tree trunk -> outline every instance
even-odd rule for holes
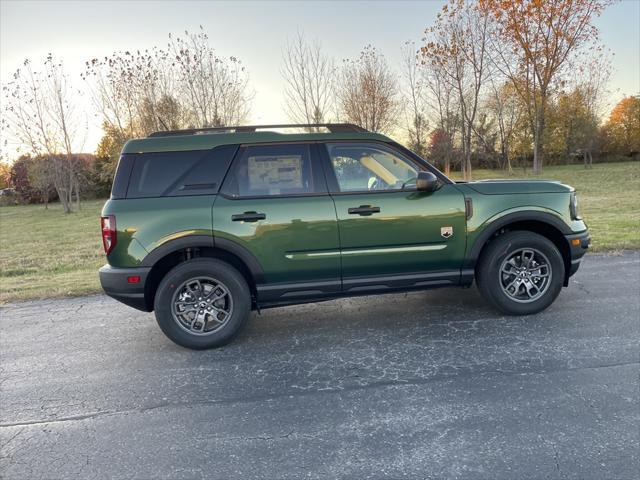
[[[465,135],[464,160],[463,177],[465,181],[471,181],[471,169],[472,171],[471,162],[471,126]]]
[[[81,209],[80,196],[79,181],[76,177],[75,183],[76,203],[76,208],[78,212]]]
[[[534,138],[534,150],[533,169],[533,173],[537,175],[542,173],[544,157],[544,143],[545,113],[545,103],[546,99],[543,93],[541,100],[540,106],[537,107]]]
[[[67,190],[62,188],[56,187],[56,190],[63,208],[63,213],[67,214],[71,213],[71,210],[69,202],[68,192]]]

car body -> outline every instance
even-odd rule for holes
[[[547,307],[576,271],[590,241],[587,226],[577,212],[575,189],[557,182],[536,180],[453,182],[423,159],[387,137],[349,124],[308,125],[304,133],[286,133],[265,127],[243,127],[165,132],[126,142],[118,165],[111,196],[103,208],[103,238],[108,262],[99,272],[104,291],[117,300],[144,311],[166,309],[164,324],[173,320],[187,327],[192,315],[180,314],[184,304],[202,314],[195,297],[226,291],[228,305],[248,304],[242,315],[251,310],[348,296],[451,286],[469,287],[476,278],[485,296],[493,296],[498,285],[507,298],[488,300],[507,314],[529,314]],[[230,270],[230,282],[247,291],[233,301],[230,289],[211,272],[202,283],[187,284],[171,305],[158,304],[158,290],[173,270],[189,262],[206,272],[212,269]],[[481,280],[479,268],[488,251],[517,232],[528,232],[529,237],[517,236],[512,244],[524,243],[521,252],[506,260],[497,287],[493,278]],[[219,346],[230,340],[240,328],[217,338],[216,329],[206,336],[207,313],[191,322],[204,331],[193,332],[198,342],[192,343],[188,328],[177,337],[163,329],[176,342],[195,349]],[[526,237],[540,242],[527,250]],[[493,269],[500,258],[496,256],[484,271]],[[547,293],[532,301],[536,288]],[[214,305],[201,304],[215,312],[221,301]],[[165,288],[178,288],[169,281]]]

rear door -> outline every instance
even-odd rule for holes
[[[344,291],[391,288],[416,287],[431,284],[458,283],[466,244],[466,224],[464,196],[452,183],[443,183],[436,192],[416,192],[415,181],[418,171],[427,168],[387,144],[375,142],[337,142],[324,145],[326,152],[324,156],[328,183],[336,208],[341,244],[341,260]]]
[[[254,255],[264,271],[263,283],[257,287],[260,301],[291,301],[298,297],[322,296],[340,291],[340,266],[339,243],[335,206],[328,192],[324,176],[316,154],[316,145],[305,143],[285,143],[281,144],[258,144],[241,146],[225,179],[221,191],[214,203],[213,212],[214,238],[229,240],[243,247]]]

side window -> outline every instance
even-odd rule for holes
[[[408,159],[391,149],[378,144],[356,143],[335,143],[327,145],[329,155],[338,183],[341,192],[349,192],[387,190],[399,190],[405,188],[415,187],[415,182],[419,168]]]
[[[135,156],[127,191],[127,198],[140,198],[174,196],[201,195],[208,195],[218,193],[221,181],[229,166],[237,149],[236,145],[225,145],[209,150],[149,153],[139,154]]]
[[[294,195],[319,193],[323,191],[319,185],[318,176],[312,165],[309,144],[288,144],[286,145],[258,145],[245,147],[234,163],[225,182],[223,190],[225,194],[236,197]]]

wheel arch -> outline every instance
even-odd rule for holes
[[[567,286],[571,267],[571,251],[565,235],[573,233],[567,225],[558,217],[552,214],[544,212],[515,212],[504,216],[490,223],[477,238],[469,250],[466,260],[466,267],[475,269],[479,259],[486,248],[495,238],[508,231],[530,231],[543,236],[551,241],[558,248],[564,261],[565,271],[564,286]]]
[[[219,259],[229,264],[238,270],[244,277],[251,290],[252,303],[255,303],[257,292],[256,286],[263,282],[264,274],[261,266],[255,256],[244,247],[233,241],[204,235],[192,235],[170,241],[158,247],[149,253],[143,260],[141,266],[146,266],[151,268],[147,277],[144,290],[145,303],[149,311],[153,310],[156,291],[163,277],[173,268],[188,259],[202,257]]]

